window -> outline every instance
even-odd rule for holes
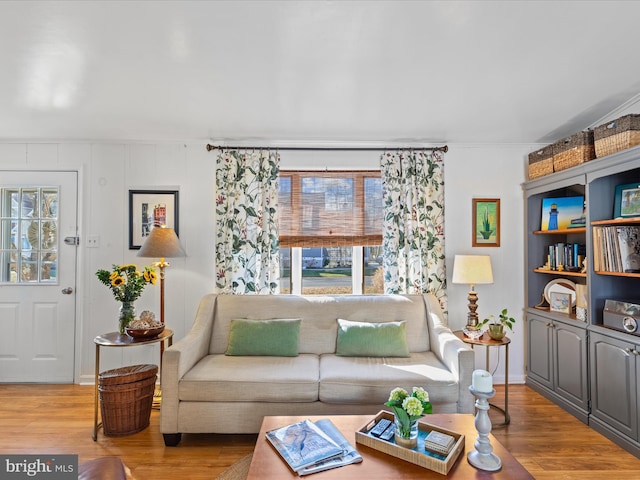
[[[0,188],[0,283],[48,283],[55,282],[57,278],[58,224],[58,189],[54,187],[33,187],[31,188]]]
[[[281,271],[281,292],[313,294],[373,293],[374,275],[380,267],[383,212],[381,180],[379,171],[281,171],[279,181],[279,200]]]

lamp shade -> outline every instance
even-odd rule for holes
[[[486,255],[455,255],[453,272],[452,283],[457,284],[466,284],[470,285],[483,284],[493,284],[493,277],[490,256]]]
[[[149,236],[145,241],[137,254],[138,257],[152,257],[157,258],[184,257],[185,253],[180,244],[179,239],[173,229],[165,226],[160,226],[152,229]]]

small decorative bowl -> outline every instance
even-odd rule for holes
[[[466,336],[472,340],[475,340],[481,337],[484,333],[482,329],[474,329],[464,328],[463,331]]]
[[[141,339],[146,339],[155,337],[164,331],[165,327],[164,325],[160,325],[160,326],[143,329],[138,329],[126,327],[125,332],[130,336],[134,338]]]

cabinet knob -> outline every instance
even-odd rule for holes
[[[553,328],[554,326],[555,325],[551,322],[549,322],[545,325],[549,328]]]

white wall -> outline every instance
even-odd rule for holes
[[[445,228],[449,324],[453,330],[461,330],[466,324],[469,286],[450,283],[455,254],[490,255],[495,283],[488,285],[477,285],[479,318],[483,319],[490,315],[496,317],[505,307],[516,320],[514,331],[507,334],[512,341],[510,345],[509,383],[523,383],[525,376],[525,325],[523,320],[524,292],[524,208],[522,184],[527,178],[527,154],[540,146],[537,145],[451,145],[445,160]],[[471,215],[473,198],[500,198],[500,247],[472,247],[472,222]],[[505,349],[492,347],[490,351],[490,371],[495,373],[495,382],[500,383],[504,382]],[[485,368],[485,347],[476,347],[476,367]]]
[[[206,152],[204,144],[38,143],[0,143],[0,179],[5,175],[1,169],[76,169],[80,171],[80,237],[78,276],[77,361],[76,381],[82,383],[93,382],[95,348],[92,340],[96,335],[117,329],[118,306],[107,289],[95,279],[96,270],[120,263],[149,264],[152,259],[136,258],[136,250],[128,250],[128,189],[179,189],[179,234],[188,257],[169,260],[171,265],[166,272],[165,310],[166,322],[175,333],[174,341],[182,338],[191,326],[200,297],[214,288],[214,169],[217,152]],[[510,355],[510,382],[524,381],[523,266],[523,197],[520,184],[526,179],[526,154],[539,146],[535,145],[449,145],[449,152],[445,157],[445,212],[447,277],[450,281],[454,254],[459,253],[486,253],[492,256],[495,284],[478,286],[480,316],[495,315],[506,306],[517,319]],[[501,246],[497,248],[471,248],[471,201],[473,197],[501,198]],[[377,153],[341,152],[338,159],[334,153],[282,152],[282,168],[378,168]],[[141,347],[102,349],[101,370],[134,363],[158,362],[159,356],[158,345]],[[461,329],[466,323],[467,287],[449,282],[449,320],[453,329]],[[148,288],[136,304],[137,311],[159,309],[159,288]],[[86,248],[86,235],[99,235],[100,248]],[[499,382],[503,379],[504,354],[502,350],[495,381]],[[484,368],[484,351],[480,347],[477,354],[477,368]],[[492,356],[492,371],[497,360]]]

